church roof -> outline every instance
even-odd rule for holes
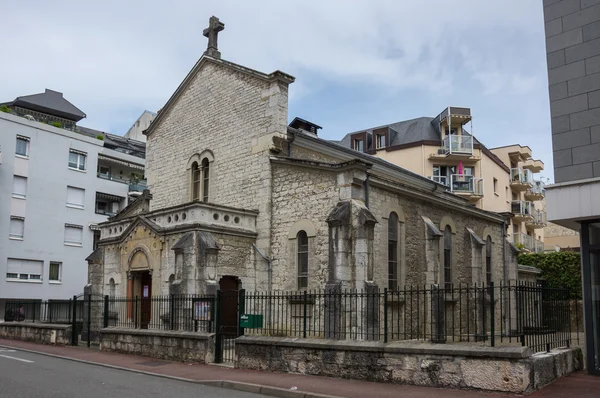
[[[69,120],[78,121],[86,117],[86,114],[63,97],[62,93],[53,90],[45,89],[45,92],[31,95],[17,97],[10,105],[24,108],[39,112],[64,118]]]

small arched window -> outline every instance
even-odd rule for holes
[[[489,285],[492,281],[492,243],[491,238],[489,235],[486,240],[486,260],[485,264],[486,268],[486,283]]]
[[[209,161],[206,157],[202,161],[202,177],[203,181],[202,196],[202,201],[204,202],[208,202],[209,194]]]
[[[194,162],[192,165],[191,171],[192,175],[192,200],[199,200],[200,198],[201,170],[198,163]]]
[[[398,286],[398,223],[398,215],[393,211],[389,216],[388,221],[388,288],[391,290],[396,290]]]
[[[306,289],[308,286],[308,237],[306,231],[300,230],[297,235],[297,266],[298,290]]]
[[[446,226],[444,233],[444,283],[445,289],[452,289],[452,232],[450,226]]]
[[[109,296],[112,298],[114,298],[116,293],[116,289],[115,282],[113,278],[110,278],[109,283]]]

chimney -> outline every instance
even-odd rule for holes
[[[294,128],[316,135],[318,135],[318,129],[321,129],[322,127],[315,124],[306,120],[297,117],[288,125],[293,128]]]

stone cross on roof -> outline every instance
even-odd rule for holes
[[[203,30],[203,35],[208,38],[208,45],[205,54],[215,58],[219,58],[222,56],[218,50],[217,40],[218,36],[218,32],[224,30],[224,23],[220,22],[218,18],[212,15],[209,20],[209,27]]]

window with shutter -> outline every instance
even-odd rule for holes
[[[9,238],[12,239],[23,240],[24,234],[24,218],[20,217],[11,217],[10,221],[10,225]]]
[[[7,259],[7,271],[6,278],[10,281],[33,281],[40,282],[42,279],[43,261],[10,258]]]
[[[18,176],[15,175],[13,178],[13,190],[12,197],[17,198],[24,199],[26,198],[27,184],[27,179],[26,177]]]
[[[83,227],[77,225],[65,224],[64,244],[70,246],[82,246],[83,232]]]
[[[68,186],[67,189],[67,197],[66,206],[74,208],[83,209],[84,207],[85,190],[79,188]]]

